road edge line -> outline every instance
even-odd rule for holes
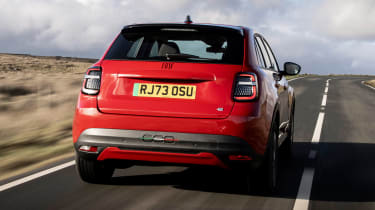
[[[74,165],[75,165],[75,160],[73,160],[63,164],[50,168],[22,178],[16,180],[0,186],[0,192],[1,192],[14,187],[20,185],[38,178],[55,172],[71,166]]]
[[[289,82],[300,79],[305,78],[307,77],[298,77],[296,78],[292,78],[294,79],[286,80]]]

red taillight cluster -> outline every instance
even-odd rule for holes
[[[258,84],[256,75],[253,73],[240,73],[237,77],[235,83],[234,93],[233,96],[234,96],[234,100],[239,101],[250,101],[256,99],[258,94]]]
[[[93,66],[88,69],[86,75],[85,73],[84,80],[82,89],[82,93],[90,95],[95,95],[99,93],[101,80],[102,70],[101,72],[101,67],[97,66]]]

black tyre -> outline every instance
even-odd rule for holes
[[[250,194],[256,192],[265,190],[272,193],[276,191],[277,187],[278,162],[278,124],[274,121],[271,127],[268,141],[268,145],[264,161],[261,167],[257,169],[244,171],[246,187],[246,191]]]
[[[110,166],[98,161],[94,160],[90,160],[84,159],[78,156],[76,156],[76,168],[82,180],[89,183],[107,183],[110,179],[112,176],[114,171],[114,167]]]
[[[273,122],[270,132],[269,137],[269,143],[266,156],[265,169],[265,174],[266,182],[268,189],[270,192],[274,192],[276,190],[277,184],[278,164],[278,124],[275,122]]]

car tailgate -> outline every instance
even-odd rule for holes
[[[200,118],[224,118],[229,115],[233,106],[232,93],[233,80],[236,74],[241,71],[242,65],[215,64],[199,63],[169,62],[141,61],[104,60],[102,64],[102,81],[101,88],[98,98],[98,108],[102,113],[153,116],[179,117]]]

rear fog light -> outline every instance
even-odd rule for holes
[[[89,146],[83,145],[85,146],[80,146],[79,150],[81,151],[88,152],[97,152],[97,146]]]

